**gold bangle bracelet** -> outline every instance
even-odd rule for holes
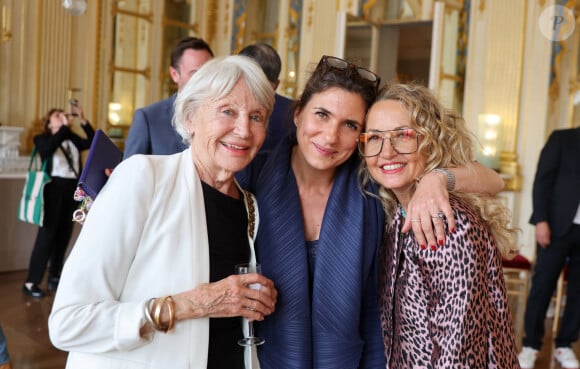
[[[171,296],[164,296],[160,298],[152,298],[146,303],[145,310],[145,314],[147,321],[155,330],[160,331],[166,333],[174,328],[175,324],[175,302]],[[161,323],[161,317],[164,305],[168,304],[167,305],[169,322],[166,324]],[[153,312],[153,315],[150,313]]]
[[[166,300],[168,307],[169,317],[169,321],[167,326],[165,332],[170,331],[174,328],[175,324],[175,304],[173,299],[171,296],[167,296]]]
[[[167,296],[163,296],[165,297],[158,298],[156,301],[154,312],[153,319],[155,325],[155,329],[161,331],[166,331],[166,326],[162,325],[160,318],[161,318],[161,314],[162,308],[167,298]]]

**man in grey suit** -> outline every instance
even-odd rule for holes
[[[183,151],[187,146],[173,127],[172,122],[174,111],[173,105],[177,94],[175,94],[168,98],[135,111],[132,124],[125,144],[124,157],[125,159],[135,154],[146,154],[165,155],[177,153]],[[188,37],[179,41],[177,45],[172,49],[169,69],[172,80],[177,84],[178,92],[201,66],[214,57],[211,47],[203,40],[195,37]]]
[[[536,262],[525,314],[525,335],[519,359],[522,369],[534,368],[536,357],[541,348],[545,324],[545,315],[559,276],[563,269],[567,264],[567,298],[561,327],[555,340],[554,356],[562,368],[570,369],[579,368],[580,364],[571,348],[571,344],[578,340],[580,325],[580,128],[553,131],[541,152],[533,187],[533,213],[529,222],[536,226]]]

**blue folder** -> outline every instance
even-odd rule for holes
[[[87,158],[79,179],[78,186],[89,196],[94,200],[99,192],[106,182],[108,177],[105,173],[105,169],[113,169],[122,161],[122,153],[101,128],[95,131],[95,135],[91,144]]]

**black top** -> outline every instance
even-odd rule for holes
[[[249,262],[250,256],[247,229],[248,220],[243,198],[237,199],[232,198],[220,192],[214,188],[202,182],[207,224],[210,253],[210,282],[215,282],[235,273],[235,265]],[[233,369],[237,368],[244,369],[244,349],[236,343],[243,336],[241,318],[210,318],[210,330],[208,360],[207,369]]]
[[[59,130],[54,135],[46,133],[36,135],[33,140],[43,162],[47,160],[46,172],[50,174],[52,171],[52,158],[55,152],[61,145],[64,140],[71,140],[78,150],[78,152],[89,149],[95,134],[94,130],[88,121],[85,125],[81,124],[81,127],[84,131],[86,135],[86,139],[81,137],[72,131],[68,126],[62,125]],[[81,163],[79,161],[79,169]]]
[[[309,279],[310,297],[312,298],[313,283],[316,262],[316,258],[318,251],[318,240],[313,240],[311,241],[306,241],[307,254],[308,258],[309,268],[309,274],[310,278]]]

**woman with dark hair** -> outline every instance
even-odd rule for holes
[[[262,273],[275,282],[279,295],[276,311],[266,320],[258,323],[258,334],[267,341],[257,349],[262,369],[306,369],[339,368],[343,369],[386,368],[381,334],[377,290],[376,257],[383,235],[384,218],[380,202],[370,196],[364,197],[356,181],[359,159],[356,153],[357,139],[362,131],[367,110],[375,100],[380,78],[371,71],[336,57],[323,56],[307,82],[294,112],[295,135],[283,141],[270,153],[259,154],[249,168],[238,177],[257,196],[262,219],[257,238],[257,248],[262,261]],[[442,211],[451,216],[447,195],[447,176],[456,175],[457,186],[472,191],[498,192],[503,185],[499,176],[489,169],[476,165],[478,169],[475,174],[462,168],[450,168],[447,173],[435,172],[426,175],[421,184],[417,203],[411,211],[415,217],[424,220],[423,225],[409,222],[408,226],[432,248],[443,242],[442,229],[432,230],[430,212]]]
[[[78,205],[73,198],[81,168],[81,159],[80,152],[89,148],[94,136],[94,131],[88,120],[84,116],[81,106],[77,103],[71,105],[71,113],[67,114],[64,110],[55,108],[49,110],[44,119],[44,132],[34,137],[34,143],[42,161],[47,161],[46,170],[53,180],[44,187],[44,221],[38,232],[34,247],[30,258],[28,275],[21,291],[26,295],[36,297],[44,297],[45,293],[40,286],[50,259],[50,264],[47,287],[49,291],[57,288],[66,250],[72,234],[73,227],[72,214]],[[86,134],[86,138],[81,137],[72,131],[70,127],[73,115],[79,116],[80,126]]]

